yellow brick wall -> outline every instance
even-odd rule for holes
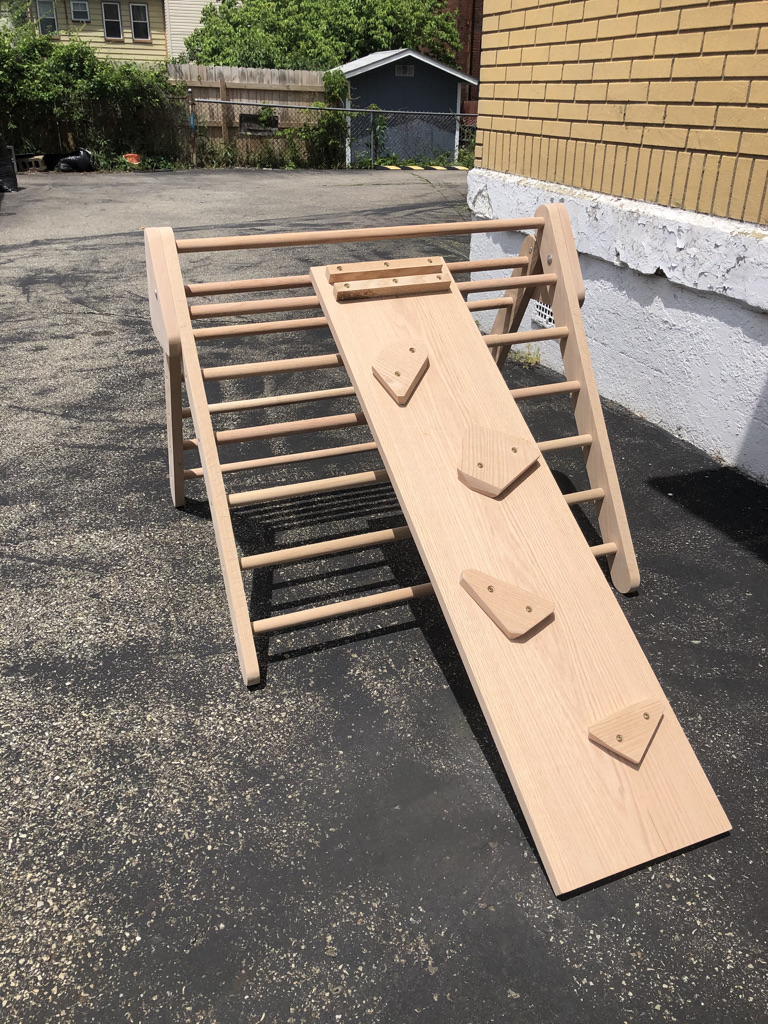
[[[768,224],[768,0],[578,0],[485,0],[476,166],[759,224]]]

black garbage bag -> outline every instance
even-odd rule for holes
[[[92,153],[86,149],[80,148],[77,153],[64,157],[57,162],[54,169],[63,172],[76,172],[91,171],[95,170]]]

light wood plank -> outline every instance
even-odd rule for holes
[[[434,295],[378,300],[374,317],[365,303],[336,304],[323,266],[312,270],[314,284],[407,520],[556,892],[567,892],[728,830],[729,824],[671,709],[665,711],[665,724],[638,771],[588,741],[588,726],[621,707],[641,700],[664,699],[659,684],[544,460],[502,500],[491,500],[466,488],[457,477],[456,460],[464,430],[474,422],[533,440],[458,290]],[[548,595],[557,607],[553,621],[523,643],[509,640],[459,585],[460,574],[469,566],[533,593]],[[396,406],[369,371],[377,349],[402,338],[423,343],[431,353],[432,365],[406,407]]]

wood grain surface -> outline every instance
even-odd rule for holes
[[[457,466],[465,429],[477,425],[534,440],[455,284],[445,293],[340,304],[334,300],[326,266],[312,269],[313,282],[410,527],[555,891],[566,893],[726,831],[730,825],[605,578],[543,459],[502,498],[495,500],[469,489],[458,479]],[[509,640],[459,583],[463,570],[472,568],[553,600],[555,618],[518,640]],[[589,726],[635,702],[661,700],[665,715],[640,767],[634,766],[588,740]],[[382,347],[399,340],[425,345],[430,354],[430,368],[406,406],[397,406],[371,373],[372,360]]]

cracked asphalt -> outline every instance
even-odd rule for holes
[[[141,226],[171,223],[181,236],[467,219],[462,173],[233,171],[20,176],[24,190],[0,203],[0,341],[2,345],[2,695],[0,705],[0,1017],[5,1023],[300,1024],[312,1022],[581,1024],[662,1021],[750,1024],[766,1021],[766,623],[768,616],[766,489],[610,403],[606,414],[642,573],[640,593],[620,601],[734,826],[729,835],[563,900],[553,897],[440,610],[432,599],[275,635],[261,645],[265,686],[249,692],[241,684],[203,487],[193,482],[185,510],[173,509],[167,486],[161,358],[148,321]],[[413,546],[406,542],[246,576],[252,616],[426,579]],[[244,551],[397,525],[403,521],[392,491],[383,486],[237,512],[234,527]],[[467,239],[186,258],[189,280],[297,273],[318,262],[438,253],[462,259]],[[329,340],[309,332],[207,345],[210,364],[331,351]],[[211,397],[306,390],[344,382],[336,371],[212,387]],[[537,439],[573,431],[566,400],[525,406]],[[565,487],[585,487],[583,469],[571,452],[550,461]],[[511,384],[556,379],[540,367],[516,363],[505,370]],[[322,474],[376,467],[367,454],[322,467]],[[349,398],[306,407],[308,415],[348,410]],[[288,452],[301,441],[285,437],[249,451]],[[327,434],[329,444],[363,439],[363,430]],[[297,478],[277,468],[265,483]]]

